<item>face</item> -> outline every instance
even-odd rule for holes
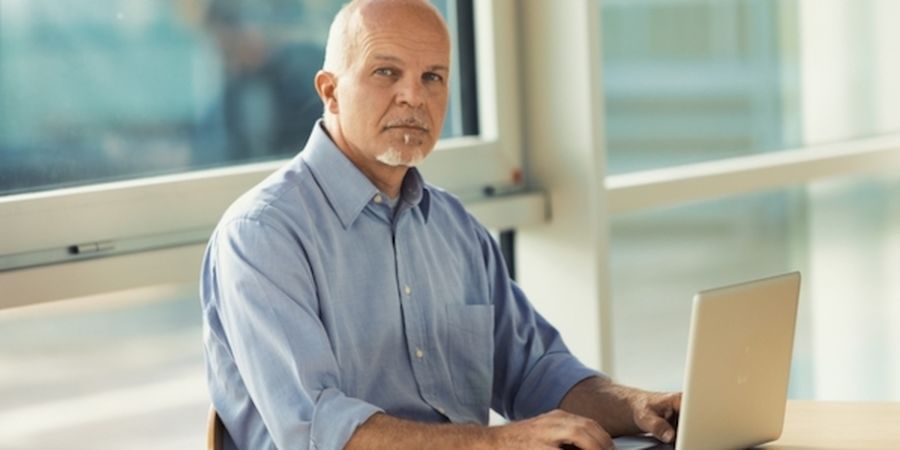
[[[388,13],[366,17],[354,48],[349,54],[349,67],[342,73],[337,75],[333,102],[326,102],[327,109],[336,116],[342,137],[353,156],[371,163],[397,167],[415,165],[426,157],[436,144],[442,128],[447,104],[450,51],[450,44],[445,31],[436,18],[424,20],[420,13],[399,9]]]

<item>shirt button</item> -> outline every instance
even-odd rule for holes
[[[410,286],[406,285],[404,287],[404,293],[407,295],[411,295],[411,293],[412,291]]]
[[[419,348],[417,348],[415,352],[415,355],[417,359],[422,359],[424,356],[424,352]]]
[[[373,201],[377,204],[381,204],[383,200],[383,198],[380,194],[376,194],[373,199]]]

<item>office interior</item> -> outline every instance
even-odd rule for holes
[[[506,245],[517,280],[579,358],[627,384],[655,390],[681,389],[692,297],[699,290],[795,270],[804,273],[789,392],[792,399],[900,402],[900,247],[900,54],[896,50],[900,1],[881,0],[433,0],[450,25],[455,45],[450,104],[441,142],[423,168],[426,178],[458,195]],[[320,65],[329,23],[342,0],[112,0],[104,1],[0,0],[0,448],[62,448],[75,441],[83,448],[199,448],[204,444],[207,407],[197,280],[205,240],[229,202],[299,151],[321,108],[310,81]]]

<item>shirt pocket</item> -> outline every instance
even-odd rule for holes
[[[493,320],[494,310],[492,304],[447,304],[447,340],[449,358],[448,364],[455,395],[460,403],[468,405],[490,406],[493,378]]]

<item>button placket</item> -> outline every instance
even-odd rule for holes
[[[433,389],[434,369],[426,351],[428,344],[427,324],[423,322],[424,318],[422,309],[425,305],[407,301],[412,298],[413,291],[406,267],[410,265],[409,261],[404,257],[405,242],[402,238],[404,225],[402,216],[394,225],[394,247],[396,266],[396,273],[400,303],[403,313],[407,347],[413,367],[413,375],[419,388],[420,393],[425,401],[432,404],[434,397],[426,394]]]

